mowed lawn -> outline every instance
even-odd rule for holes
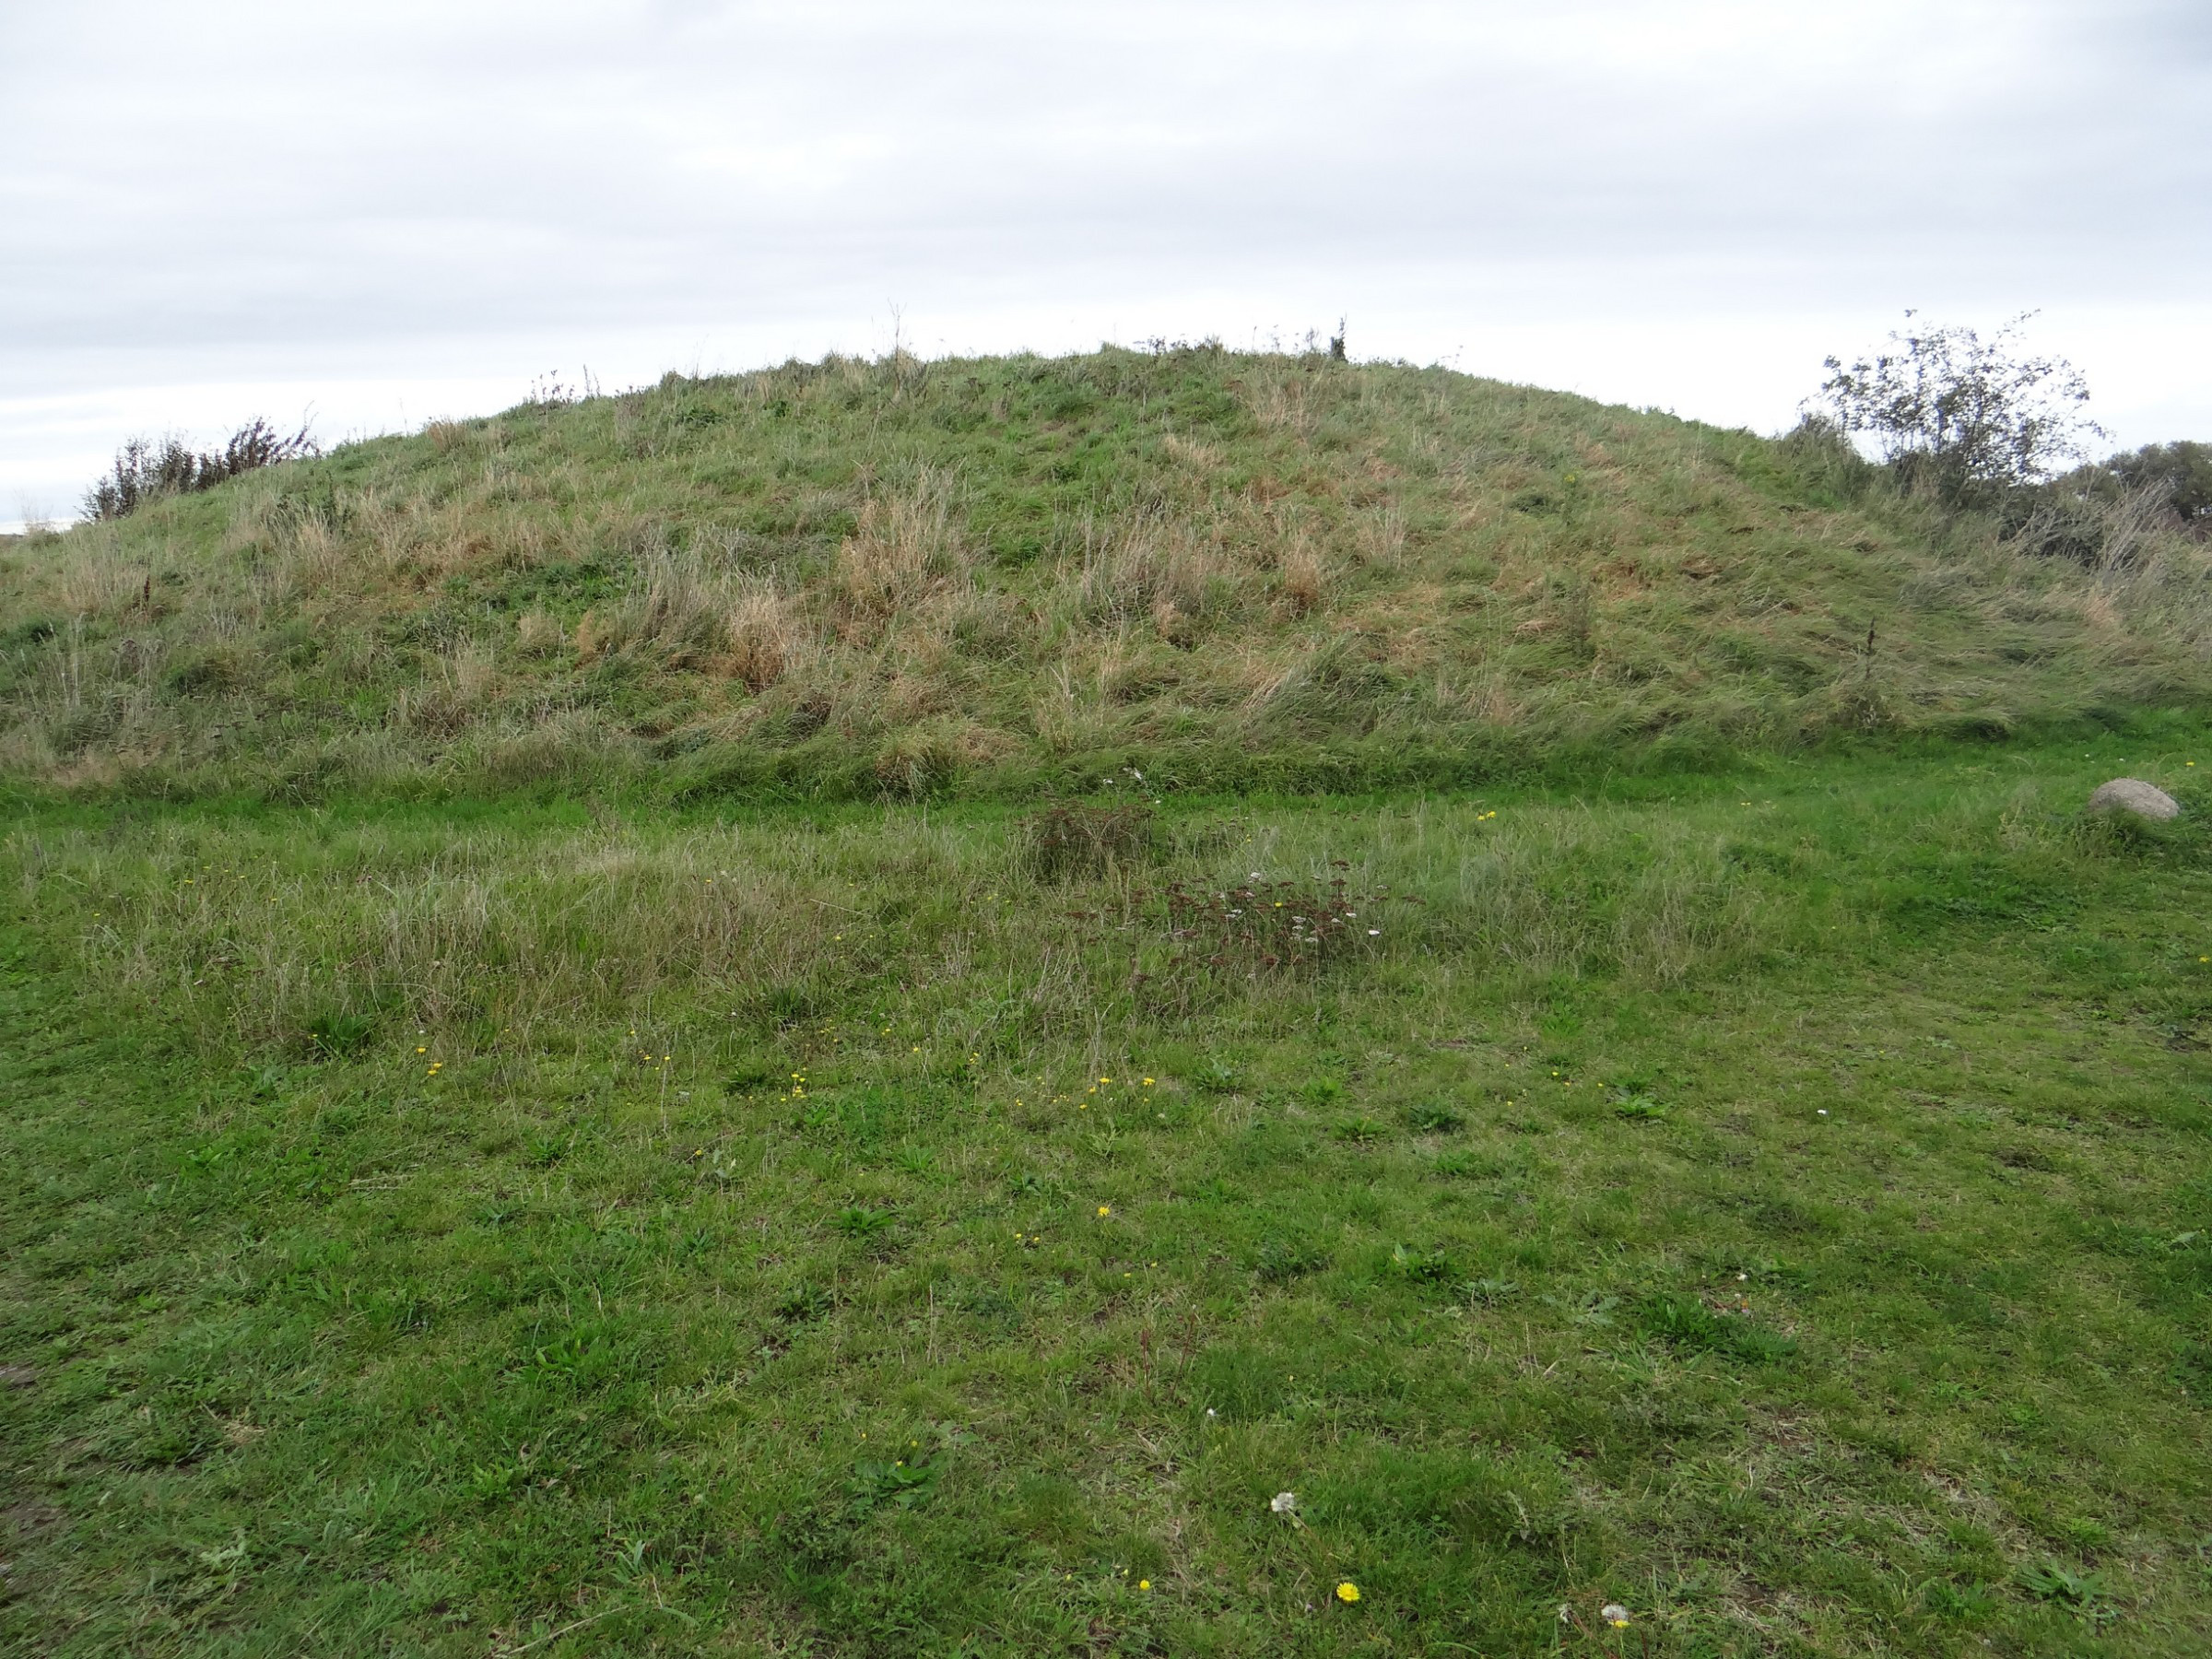
[[[1151,804],[1131,776],[1060,839],[994,806],[663,813],[613,804],[290,808],[16,806],[6,830],[0,1133],[0,1644],[17,1653],[2199,1654],[2212,1648],[2212,840],[2200,815],[2143,831],[2080,817],[2090,786],[2125,771],[2183,793],[2212,745],[2171,737],[1810,763],[1601,794]]]

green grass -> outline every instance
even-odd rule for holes
[[[2205,546],[2174,532],[2108,571],[2030,559],[1815,441],[1762,439],[1435,371],[1194,349],[1055,359],[797,364],[378,439],[0,554],[0,1643],[23,1653],[2199,1653],[2212,1641],[2212,962]],[[2088,788],[2120,771],[2173,787],[2190,809],[2163,828],[2084,819]]]
[[[1901,498],[1874,468],[1805,436],[1781,441],[1428,368],[1196,349],[931,362],[834,359],[555,405],[350,445],[106,523],[0,545],[0,777],[49,796],[315,799],[601,794],[659,799],[1035,798],[1135,768],[1181,790],[1312,792],[1448,786],[1724,766],[1742,756],[1904,739],[2096,730],[2150,708],[2206,708],[2207,547],[2175,530],[2149,539],[2123,569],[2091,571],[2001,546],[1993,524]]]
[[[995,805],[344,804],[64,802],[20,806],[6,830],[0,1056],[0,1473],[7,1534],[0,1641],[22,1653],[1641,1653],[2198,1654],[2212,1641],[2212,848],[2196,811],[2160,830],[2083,821],[2088,788],[2119,771],[2187,787],[2212,746],[2179,724],[2160,738],[1784,762],[1603,792],[1246,801],[1177,796],[1089,862]],[[1249,889],[1255,873],[1310,912],[1339,877],[1357,924],[1273,968],[1225,922],[1169,937],[1166,893]]]

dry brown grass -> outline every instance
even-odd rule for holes
[[[584,663],[594,662],[605,655],[611,647],[614,636],[595,606],[585,610],[576,625],[574,641],[577,657]]]
[[[1312,545],[1301,538],[1285,550],[1281,567],[1281,590],[1284,600],[1292,616],[1304,617],[1321,606],[1326,593],[1326,575],[1320,554]]]
[[[54,583],[62,606],[70,616],[83,618],[116,616],[140,601],[145,594],[151,568],[135,547],[126,547],[112,526],[95,524],[63,540],[65,550],[55,568]]]
[[[1310,440],[1318,418],[1311,380],[1303,374],[1279,371],[1271,364],[1253,371],[1244,389],[1247,404],[1254,418],[1267,429],[1290,435],[1302,442]]]
[[[777,683],[800,662],[807,644],[807,634],[794,602],[778,589],[772,580],[755,580],[742,583],[724,621],[728,648],[724,659],[730,675],[757,695]]]
[[[566,641],[566,632],[557,617],[544,609],[533,608],[523,613],[517,619],[517,648],[527,656],[543,657],[559,651]]]
[[[872,496],[864,506],[858,526],[839,548],[833,578],[841,618],[853,637],[864,640],[877,637],[888,621],[961,587],[971,581],[974,556],[962,538],[953,517],[951,480],[946,474],[924,470],[910,488]]]
[[[394,704],[394,724],[404,728],[432,736],[448,736],[466,726],[495,693],[500,680],[489,646],[474,640],[464,640],[435,653],[420,684],[402,689]]]
[[[1407,528],[1405,512],[1395,500],[1385,501],[1364,516],[1359,525],[1359,543],[1362,555],[1369,563],[1385,571],[1397,570],[1406,551]]]
[[[1303,682],[1310,666],[1305,657],[1284,661],[1271,655],[1243,654],[1236,665],[1236,677],[1244,688],[1239,711],[1249,720],[1265,714],[1271,707]]]
[[[1161,439],[1162,450],[1171,458],[1192,472],[1208,479],[1223,468],[1224,458],[1220,452],[1200,441],[1176,431],[1168,431]]]
[[[1151,517],[1139,522],[1125,535],[1088,543],[1075,581],[1078,613],[1091,621],[1117,627],[1135,619],[1151,618],[1158,624],[1163,611],[1188,623],[1232,608],[1242,573],[1222,548],[1185,520]]]
[[[631,596],[618,617],[625,639],[670,650],[712,649],[722,644],[731,601],[728,575],[712,568],[697,550],[675,553],[664,547],[655,547],[642,559]]]

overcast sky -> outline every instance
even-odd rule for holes
[[[712,0],[0,1],[0,518],[67,515],[120,440],[141,430],[213,439],[254,413],[312,420],[324,441],[512,405],[547,371],[610,386],[829,351],[1070,350],[1158,336],[1292,342],[1347,315],[1353,355],[1428,360],[1767,430],[1788,424],[1828,354],[1876,344],[1905,310],[1985,327],[2041,307],[2029,338],[2088,373],[2097,414],[2126,445],[2212,430],[2212,0],[1593,0],[1238,4],[1226,0],[747,5]]]

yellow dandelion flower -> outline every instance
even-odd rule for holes
[[[1149,1579],[1139,1579],[1137,1587],[1140,1592],[1148,1592],[1151,1587]]]
[[[1112,1206],[1107,1205],[1100,1205],[1097,1210],[1097,1215],[1101,1218],[1110,1217],[1112,1213]]]
[[[1356,1583],[1348,1581],[1337,1583],[1335,1594],[1339,1601],[1347,1604],[1359,1602],[1361,1593]]]

